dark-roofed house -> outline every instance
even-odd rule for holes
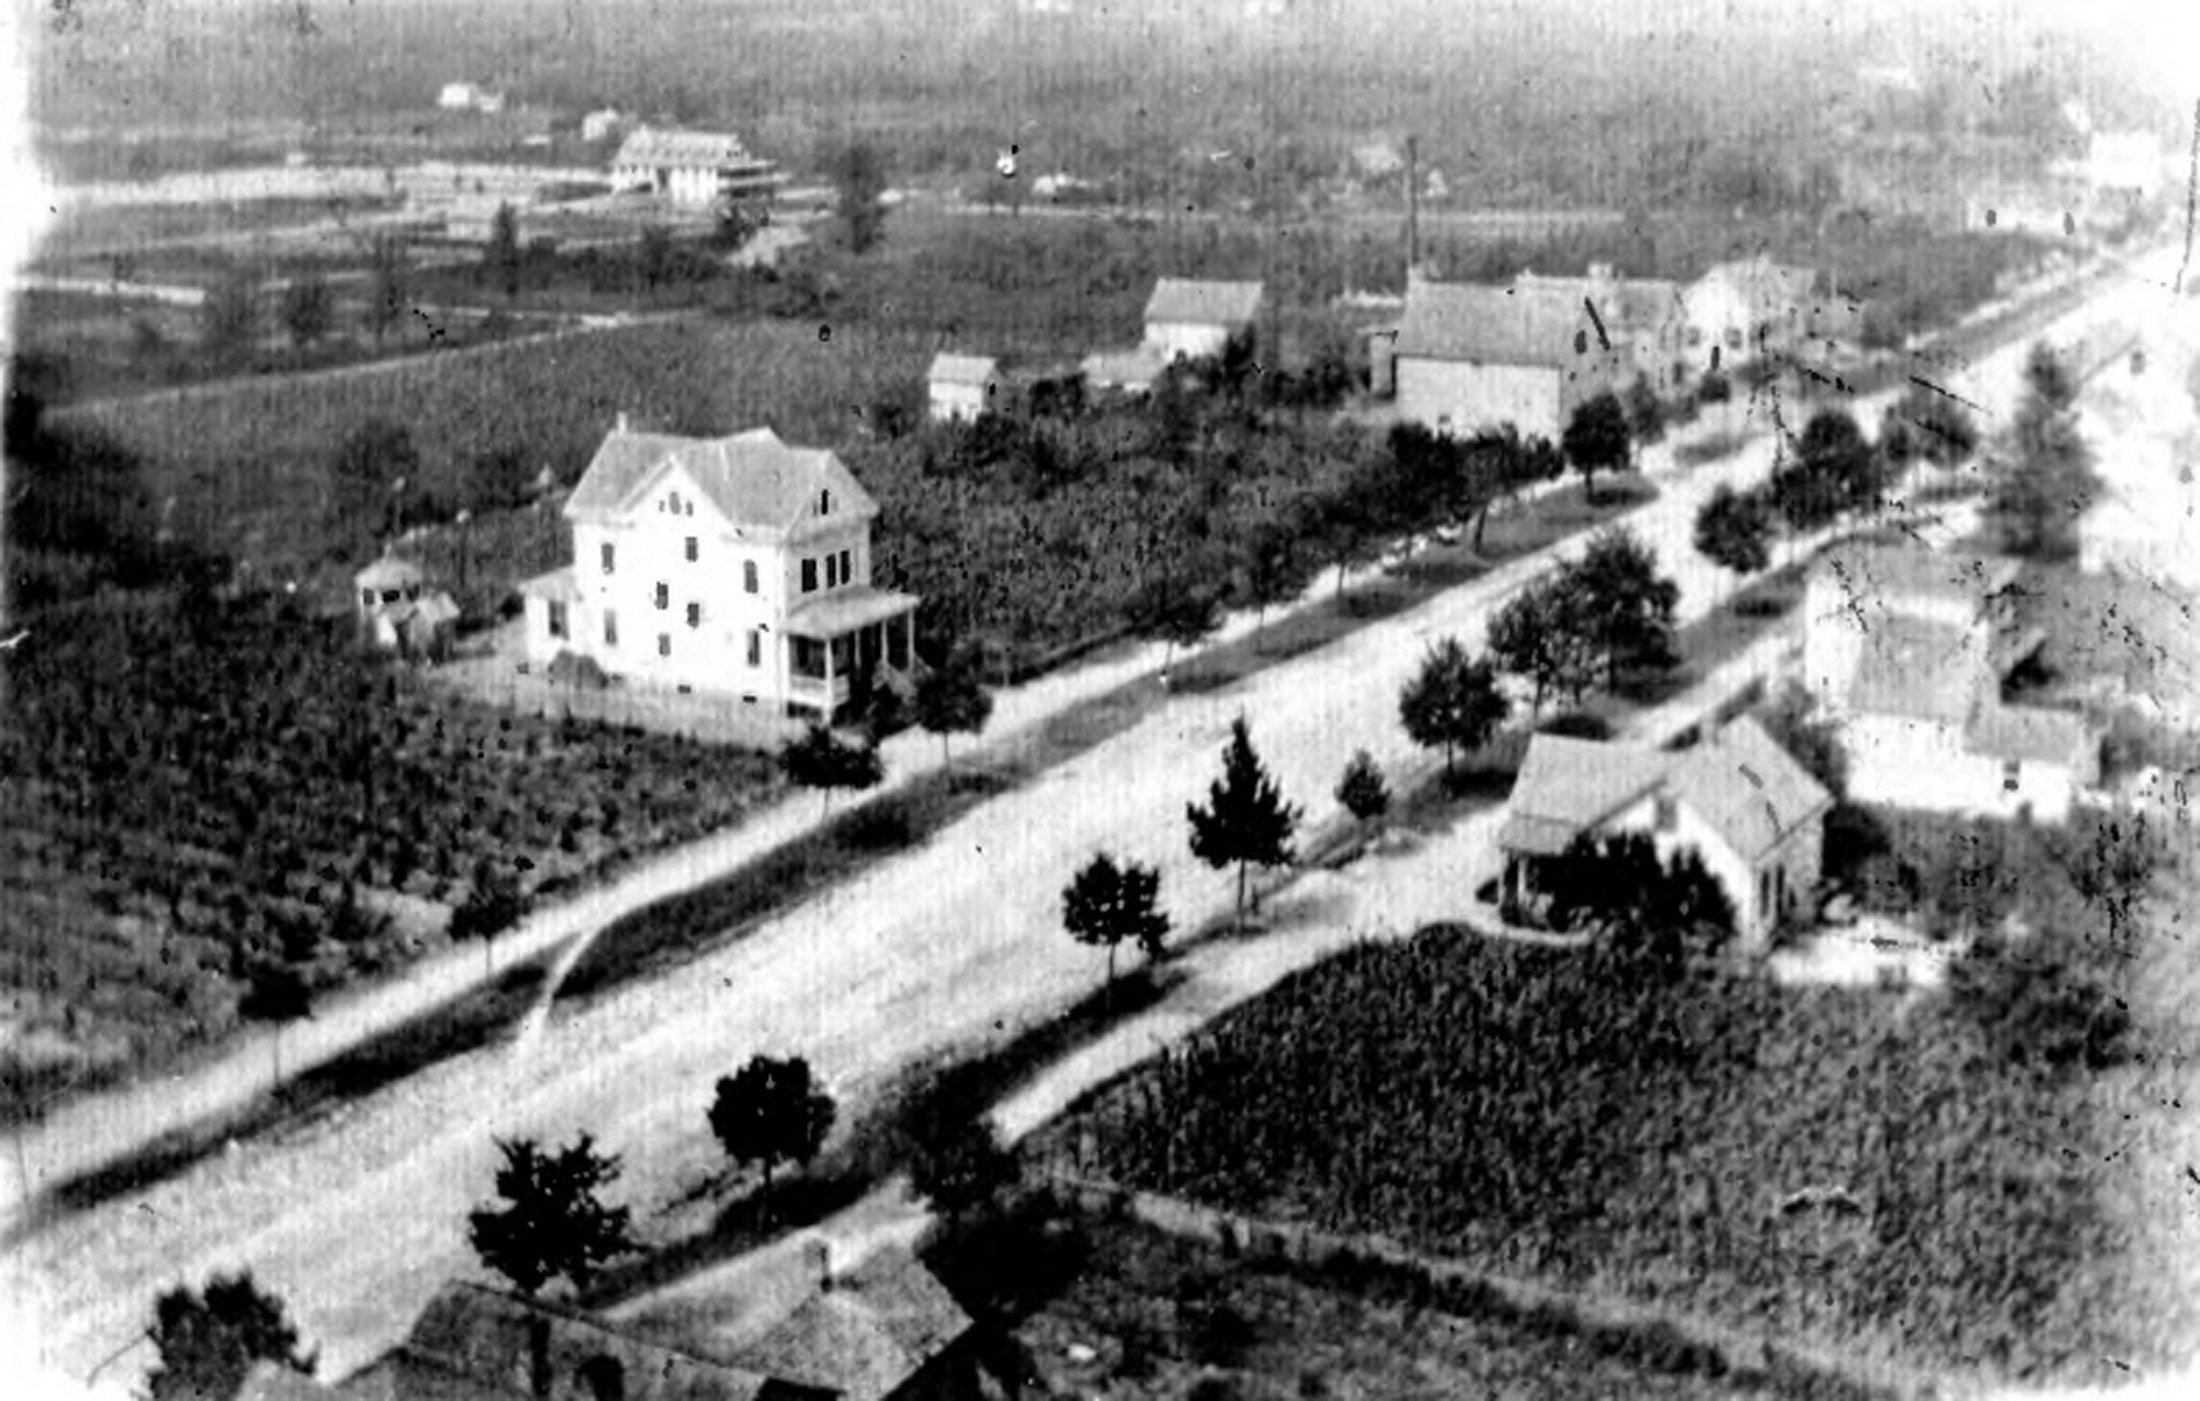
[[[1465,436],[1511,423],[1524,436],[1558,441],[1578,404],[1617,385],[1630,356],[1585,299],[1568,288],[1444,284],[1415,280],[1409,287],[1392,357],[1397,406],[1401,417],[1435,430]]]
[[[1534,735],[1513,790],[1498,844],[1506,857],[1504,888],[1510,902],[1535,905],[1537,862],[1559,856],[1577,839],[1628,832],[1649,833],[1665,858],[1685,848],[1696,852],[1727,894],[1736,915],[1736,933],[1744,948],[1762,948],[1783,915],[1807,897],[1820,880],[1824,819],[1833,797],[1753,720],[1744,718],[1726,726],[1704,743],[1680,752],[1542,734]]]
[[[677,205],[708,207],[722,200],[766,195],[785,180],[774,164],[750,154],[738,137],[730,134],[642,127],[629,134],[612,160],[613,185],[622,190],[640,190],[665,198]]]
[[[337,1388],[346,1401],[834,1401],[837,1391],[670,1347],[541,1300],[521,1298],[469,1283],[453,1281],[433,1298],[402,1343]]]
[[[726,694],[791,714],[831,719],[849,703],[857,676],[871,674],[892,684],[912,670],[915,596],[873,587],[870,531],[879,507],[831,451],[791,447],[766,428],[712,440],[631,430],[622,421],[603,443],[564,507],[574,538],[574,564],[524,584],[528,660],[544,665],[566,651],[591,658],[605,673],[648,683]]]
[[[1145,309],[1143,347],[1157,354],[1162,363],[1221,356],[1232,339],[1252,336],[1264,292],[1258,281],[1224,281],[1160,278]]]
[[[2041,648],[2043,634],[2018,624],[2013,591],[2019,568],[2014,561],[1945,553],[1909,543],[1897,545],[1844,544],[1821,561],[1805,593],[1804,680],[1828,715],[1839,721],[1849,765],[1849,793],[1859,801],[1966,814],[2062,821],[2080,792],[2098,780],[2099,731],[2077,712],[2011,705],[2002,700],[2003,684],[2013,669]]]
[[[994,404],[1002,387],[998,363],[991,357],[954,354],[943,351],[935,356],[928,371],[928,416],[935,422],[972,420]]]

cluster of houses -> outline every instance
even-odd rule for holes
[[[740,1283],[619,1309],[616,1317],[464,1282],[449,1283],[436,1294],[403,1340],[374,1362],[333,1387],[272,1363],[258,1363],[239,1392],[239,1401],[724,1401],[960,1401],[986,1394],[988,1376],[971,1320],[941,1283],[904,1250],[884,1250],[845,1274],[832,1273],[822,1242],[811,1242],[792,1279],[746,1276]]]
[[[1936,551],[1917,544],[1848,543],[1826,554],[1806,587],[1799,682],[1837,730],[1846,762],[1847,797],[1855,802],[1972,817],[2061,824],[2098,784],[2103,731],[2081,712],[2013,703],[2006,698],[2010,676],[2041,648],[2045,636],[2015,620],[2016,562]],[[1537,734],[1530,743],[1500,836],[1505,903],[1532,916],[1539,901],[1538,869],[1582,839],[1648,832],[1666,858],[1683,848],[1696,851],[1730,898],[1743,948],[1760,948],[1784,919],[1815,912],[1825,821],[1834,797],[1753,720],[1744,717],[1682,750]]]

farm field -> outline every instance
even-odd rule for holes
[[[12,797],[0,827],[11,891],[0,978],[8,997],[5,1116],[18,1119],[55,1095],[123,1077],[217,1040],[255,1007],[249,1000],[274,970],[287,970],[311,997],[390,970],[447,939],[451,911],[489,883],[520,896],[565,887],[629,858],[726,825],[777,793],[779,780],[768,757],[657,735],[510,715],[457,701],[353,643],[347,629],[263,597],[231,604],[136,594],[40,614],[32,638],[5,661],[11,704],[0,726],[0,764]]]
[[[1464,1396],[1504,1396],[1510,1401],[1567,1401],[1589,1395],[1644,1398],[1757,1398],[1782,1394],[1764,1385],[1673,1370],[1605,1354],[1566,1331],[1450,1314],[1407,1297],[1389,1297],[1356,1281],[1328,1282],[1259,1270],[1128,1224],[1088,1227],[1072,1282],[1015,1326],[1015,1335],[1035,1361],[1048,1394],[1145,1401],[1194,1395],[1254,1401],[1291,1397],[1441,1401]]]
[[[2158,1134],[2164,1111],[2133,1113],[2160,1073],[2130,1058],[2089,1069],[2094,1050],[2013,1060],[2010,1025],[1960,997],[1772,985],[1725,976],[1664,987],[1568,953],[1498,944],[1438,926],[1401,945],[1364,947],[1296,976],[1152,1067],[1105,1090],[1048,1135],[1062,1153],[1083,1142],[1105,1178],[1239,1211],[1347,1232],[1372,1231],[1512,1276],[1654,1304],[1867,1360],[1987,1381],[2109,1381],[2102,1357],[2142,1371],[2187,1361],[2197,1315],[2189,1282],[2146,1209],[2169,1211],[2168,1187],[2113,1150],[2131,1134]],[[2150,1020],[2144,1035],[2189,1045],[2188,1025]]]

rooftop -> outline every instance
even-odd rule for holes
[[[1398,357],[1475,361],[1494,364],[1564,367],[1575,365],[1601,349],[1585,300],[1566,287],[1497,286],[1416,282],[1409,288],[1396,342]]]
[[[633,165],[720,169],[764,169],[772,164],[748,153],[739,138],[731,134],[643,127],[636,129],[622,143],[612,163],[617,166]]]
[[[818,637],[836,637],[865,626],[897,617],[916,608],[920,601],[915,595],[863,586],[835,590],[803,602],[789,613],[785,626],[792,635]]]
[[[1540,733],[1533,735],[1508,802],[1508,818],[1499,844],[1506,849],[1547,856],[1562,851],[1576,836],[1619,811],[1661,783],[1673,757],[1660,751]]]
[[[965,355],[942,351],[935,355],[928,372],[928,380],[935,383],[953,383],[983,387],[994,381],[998,374],[998,362],[994,357]]]
[[[1753,861],[1832,804],[1832,795],[1753,719],[1745,716],[1721,728],[1711,739],[1685,752],[1670,774],[1669,784],[1675,796],[1698,814],[1739,856]]]
[[[1973,753],[2002,760],[2059,764],[2085,768],[2085,751],[2096,742],[2098,733],[2081,713],[2037,707],[2008,706],[1995,702],[1979,706],[1966,730],[1966,747]]]
[[[1856,598],[1871,598],[1890,611],[1900,611],[1904,603],[1970,602],[1984,615],[1987,600],[2001,596],[2015,583],[2023,566],[2015,560],[1966,553],[1939,551],[1915,542],[1889,543],[1852,540],[1827,549],[1817,566],[1820,576],[1837,582]]]
[[[830,450],[789,447],[766,427],[723,438],[704,439],[631,431],[622,427],[609,433],[566,503],[565,514],[572,519],[601,520],[619,518],[638,508],[644,494],[667,469],[680,469],[734,526],[784,531],[792,529],[813,510],[821,491],[831,491],[836,513],[856,518],[876,515],[877,505]]]
[[[1264,289],[1259,281],[1224,281],[1160,278],[1147,304],[1143,320],[1148,323],[1214,324],[1234,329],[1251,325],[1258,314]]]
[[[1991,678],[1984,642],[1973,628],[1894,612],[1877,620],[1864,632],[1864,645],[1848,689],[1848,706],[1858,713],[1949,723],[1965,723]]]
[[[363,589],[388,589],[420,584],[425,581],[425,572],[419,565],[391,554],[384,554],[354,575],[354,586]]]

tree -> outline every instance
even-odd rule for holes
[[[742,202],[729,200],[718,209],[713,231],[713,243],[721,253],[730,253],[738,250],[751,240],[765,221],[757,216],[755,212]]]
[[[1135,943],[1149,959],[1158,957],[1171,925],[1167,915],[1158,908],[1158,871],[1130,860],[1119,865],[1104,851],[1095,855],[1063,891],[1063,921],[1065,930],[1079,943],[1107,949],[1107,982],[1113,988],[1116,948],[1127,940]]]
[[[1238,925],[1242,929],[1246,906],[1248,868],[1253,864],[1268,866],[1288,864],[1295,858],[1291,839],[1301,814],[1300,807],[1286,803],[1251,744],[1248,722],[1242,714],[1233,722],[1231,740],[1223,752],[1223,776],[1211,784],[1207,805],[1187,805],[1192,854],[1218,871],[1235,863],[1238,869],[1236,908]]]
[[[1668,417],[1667,409],[1647,379],[1638,377],[1629,384],[1624,404],[1630,433],[1635,443],[1648,446],[1662,441],[1665,434]]]
[[[831,791],[837,788],[860,790],[876,786],[883,778],[883,766],[875,745],[844,741],[824,724],[812,723],[802,738],[788,743],[780,749],[779,765],[784,776],[795,785],[819,789],[823,802],[820,811],[829,806]]]
[[[249,972],[247,986],[238,1004],[238,1014],[246,1020],[269,1024],[272,1028],[272,1076],[277,1084],[282,1080],[280,1055],[283,1030],[291,1023],[311,1017],[311,989],[302,974],[287,962],[269,961],[254,966]]]
[[[1607,390],[1578,405],[1565,427],[1561,445],[1565,456],[1583,476],[1585,497],[1595,501],[1594,473],[1600,470],[1620,470],[1629,460],[1631,439],[1626,412],[1617,396]]]
[[[509,443],[477,453],[467,465],[464,489],[466,506],[484,512],[510,509],[526,504],[533,494],[535,480],[525,450],[516,444]]]
[[[1770,563],[1769,540],[1772,522],[1766,503],[1757,492],[1741,492],[1722,482],[1700,509],[1695,522],[1693,539],[1696,550],[1717,565],[1744,577],[1762,570]]]
[[[1342,600],[1348,570],[1374,559],[1379,541],[1368,510],[1349,484],[1334,491],[1303,499],[1297,517],[1297,532],[1336,569],[1336,594]]]
[[[2061,356],[2047,342],[2035,342],[2029,351],[2023,373],[2028,394],[2054,413],[2062,413],[2075,407],[2079,386]]]
[[[329,523],[339,534],[350,535],[367,525],[375,534],[394,534],[402,493],[418,477],[419,457],[410,434],[403,426],[382,418],[370,418],[339,441],[330,465]]]
[[[316,1368],[316,1356],[299,1352],[299,1336],[281,1299],[260,1289],[248,1270],[233,1275],[211,1274],[202,1293],[181,1285],[156,1299],[153,1322],[146,1335],[158,1352],[158,1362],[146,1379],[150,1401],[226,1401],[235,1396],[255,1363],[267,1361],[310,1377]]]
[[[1161,673],[1165,684],[1175,650],[1195,645],[1221,625],[1221,600],[1219,591],[1211,586],[1189,583],[1164,575],[1148,581],[1133,597],[1128,609],[1130,625],[1137,634],[1165,641],[1165,652]]]
[[[1390,806],[1391,796],[1381,769],[1367,750],[1361,749],[1355,752],[1345,769],[1335,792],[1336,798],[1356,820],[1365,823],[1384,816]]]
[[[876,145],[860,138],[843,149],[830,165],[838,199],[838,212],[845,227],[850,251],[858,256],[870,250],[881,239],[885,215],[883,197],[888,186],[884,155]]]
[[[1487,641],[1492,655],[1506,671],[1529,678],[1534,688],[1531,713],[1539,716],[1548,695],[1566,693],[1577,702],[1593,678],[1595,659],[1581,611],[1578,594],[1560,574],[1537,580],[1508,600],[1490,622]]]
[[[504,1161],[495,1174],[495,1189],[502,1203],[479,1206],[469,1214],[469,1240],[485,1266],[509,1279],[521,1292],[532,1296],[553,1280],[565,1279],[575,1291],[584,1291],[602,1264],[638,1248],[631,1232],[629,1208],[605,1206],[600,1194],[619,1178],[623,1166],[617,1156],[597,1153],[591,1136],[584,1132],[569,1146],[547,1154],[531,1139],[496,1140]]]
[[[2027,368],[2028,387],[2020,403],[2010,435],[2013,460],[1995,464],[1998,468],[1988,509],[2006,552],[2029,558],[2064,561],[2078,553],[2077,519],[2090,503],[2098,485],[2092,470],[2092,455],[2070,407],[2076,393],[2050,352],[2038,346]]]
[[[1455,749],[1474,750],[1486,742],[1509,713],[1510,703],[1499,686],[1495,668],[1488,658],[1469,659],[1463,645],[1453,636],[1431,645],[1418,674],[1407,685],[1400,698],[1400,718],[1409,737],[1424,748],[1441,746],[1445,753],[1445,778],[1452,778]]]
[[[1878,443],[1882,457],[1899,467],[1921,457],[1939,467],[1954,467],[1969,459],[1978,444],[1978,426],[1960,401],[1944,390],[1915,382],[1896,403],[1890,404],[1883,413]]]
[[[1884,484],[1880,456],[1863,435],[1853,415],[1842,409],[1830,408],[1815,412],[1806,424],[1798,444],[1799,466],[1808,476],[1824,484],[1823,491],[1836,508],[1867,509],[1878,503]]]
[[[643,227],[637,236],[635,264],[638,279],[645,289],[654,290],[670,279],[674,252],[671,231],[661,225],[651,224]]]
[[[916,721],[925,731],[941,738],[943,767],[949,760],[949,735],[956,733],[976,735],[984,729],[992,711],[992,697],[982,683],[979,658],[972,649],[956,648],[939,667],[929,668],[917,683],[914,699]]]
[[[484,857],[476,866],[467,896],[453,911],[445,933],[454,945],[470,939],[481,941],[486,972],[491,966],[494,939],[515,925],[526,912],[526,902],[516,881],[492,861]]]
[[[911,1189],[936,1209],[956,1218],[990,1201],[1019,1178],[1017,1155],[1002,1143],[990,1121],[980,1111],[947,1108],[930,1115],[916,1133],[909,1168]]]
[[[202,348],[216,363],[227,364],[250,354],[257,344],[261,317],[257,279],[240,270],[223,275],[207,290],[200,314]]]
[[[510,202],[500,202],[493,216],[484,255],[484,270],[494,283],[502,288],[508,299],[516,299],[520,288],[521,255],[516,212]]]
[[[374,240],[370,250],[368,294],[365,312],[368,325],[379,349],[389,331],[395,328],[406,313],[408,298],[406,283],[407,269],[402,245],[394,238],[383,236]]]
[[[762,1168],[765,1192],[769,1193],[774,1163],[789,1162],[806,1169],[823,1145],[835,1119],[834,1101],[815,1081],[807,1061],[799,1057],[776,1059],[759,1054],[751,1058],[734,1076],[719,1078],[708,1114],[709,1126],[730,1159],[738,1165],[757,1164]]]
[[[1469,455],[1483,465],[1477,470],[1486,485],[1476,508],[1472,547],[1478,555],[1483,551],[1485,529],[1494,503],[1510,500],[1526,487],[1562,477],[1566,464],[1564,455],[1544,437],[1522,438],[1515,427],[1508,423],[1502,429],[1480,434],[1468,444]]]
[[[334,309],[333,295],[327,280],[316,272],[307,271],[292,279],[283,289],[278,308],[279,317],[294,346],[300,349],[309,348],[325,337],[333,325]]]
[[[1678,585],[1658,573],[1656,557],[1644,543],[1624,527],[1610,527],[1593,536],[1580,558],[1562,571],[1563,582],[1575,598],[1574,618],[1605,669],[1607,686],[1616,686],[1622,669],[1672,670],[1680,661],[1674,645],[1674,621],[1679,595]]]
[[[1259,522],[1248,535],[1241,550],[1238,572],[1243,595],[1256,606],[1255,652],[1260,652],[1264,635],[1265,613],[1269,608],[1289,602],[1306,587],[1309,571],[1307,554],[1296,533],[1286,521],[1272,519]]]

